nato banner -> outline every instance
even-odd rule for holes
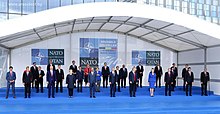
[[[36,62],[37,65],[45,65],[49,64],[49,60],[51,59],[53,63],[53,64],[57,65],[59,64],[64,65],[64,49],[32,49],[31,52],[32,50],[31,54],[32,52],[32,63],[35,62]]]
[[[160,64],[160,51],[141,51],[133,50],[132,53],[132,65],[137,65],[140,61],[142,65],[149,66],[154,66],[158,64],[159,62]]]
[[[115,66],[117,63],[118,54],[117,50],[118,40],[116,39],[97,38],[96,38],[80,38],[80,64],[84,69],[87,63],[88,64],[92,67],[100,67],[104,65],[104,62],[106,62],[110,68]]]

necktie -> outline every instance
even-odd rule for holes
[[[134,72],[134,81],[136,81],[136,74]]]

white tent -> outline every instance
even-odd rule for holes
[[[20,18],[14,19],[0,23],[0,46],[11,49],[38,42],[59,35],[83,31],[100,31],[118,33],[127,35],[135,37],[162,47],[167,48],[173,51],[179,51],[190,50],[199,48],[203,49],[208,47],[212,47],[220,44],[220,26],[206,22],[195,17],[168,9],[140,4],[126,3],[91,3],[87,4],[82,4],[62,7],[40,12],[35,14],[31,14]]]

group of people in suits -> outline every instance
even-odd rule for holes
[[[95,93],[100,91],[101,79],[103,79],[103,88],[107,88],[109,82],[110,86],[110,97],[116,97],[115,91],[121,92],[120,88],[126,88],[126,81],[128,76],[130,98],[131,97],[136,97],[137,86],[138,87],[142,88],[142,81],[144,74],[144,66],[140,63],[136,66],[132,67],[132,70],[128,73],[127,68],[123,64],[121,68],[117,66],[110,69],[105,61],[104,65],[100,71],[98,67],[94,68],[87,64],[83,70],[81,66],[76,67],[74,59],[69,68],[69,72],[66,77],[66,82],[68,90],[69,96],[72,99],[74,88],[77,88],[77,92],[82,92],[82,86],[84,80],[85,86],[89,86],[90,90],[90,98],[96,98]],[[30,69],[28,65],[23,73],[22,80],[25,90],[25,98],[31,98],[31,86],[36,89],[36,93],[43,92],[43,78],[46,73],[46,77],[48,92],[48,98],[55,98],[55,89],[57,93],[59,89],[62,94],[63,90],[64,71],[59,64],[56,70],[54,63],[50,59],[47,67],[47,71],[45,74],[40,65],[37,67],[35,61]],[[174,62],[165,74],[164,78],[165,86],[165,96],[169,95],[170,97],[172,92],[176,86],[176,79],[178,75],[178,70]],[[163,74],[162,67],[158,64],[153,68],[152,68],[148,76],[149,88],[151,98],[154,96],[155,86],[161,88],[161,78]],[[194,75],[190,67],[186,64],[184,69],[182,71],[183,85],[183,89],[186,93],[186,96],[192,96],[192,87],[194,80]],[[13,70],[13,66],[9,66],[9,71],[6,75],[7,84],[6,99],[8,98],[10,86],[12,86],[13,97],[16,98],[15,91],[15,86],[16,74]],[[201,75],[200,79],[201,83],[201,95],[207,96],[207,84],[210,80],[209,74],[205,68]],[[41,87],[39,90],[39,86]]]
[[[173,62],[172,67],[168,68],[168,70],[165,74],[164,76],[165,90],[165,96],[171,96],[171,92],[174,91],[174,90],[176,86],[176,82],[178,75],[178,70],[175,63],[174,64]],[[186,64],[182,71],[183,85],[183,89],[185,92],[187,97],[188,96],[192,96],[192,87],[194,80],[194,74],[192,71],[191,66],[190,68],[188,64]],[[163,74],[162,68],[158,63],[157,66],[154,68],[152,68],[150,73],[149,74],[148,79],[150,90],[150,96],[153,97],[154,95],[155,85],[158,86],[158,81],[159,83],[159,87],[161,87],[161,77]],[[207,68],[205,68],[203,72],[202,71],[200,76],[201,88],[201,95],[204,96],[202,95],[208,96],[207,91],[207,85],[210,80],[210,76],[208,70],[207,72]]]
[[[183,90],[186,92],[186,96],[190,95],[191,97],[192,95],[192,87],[194,80],[194,74],[188,64],[185,64],[185,68],[182,69],[183,86]],[[201,91],[201,96],[208,96],[207,91],[207,86],[210,80],[210,76],[208,70],[207,72],[207,68],[204,68],[204,69],[203,73],[202,71],[200,75]]]
[[[174,89],[176,85],[176,79],[178,75],[178,70],[175,64],[176,63],[173,63],[171,68],[168,68],[168,70],[165,74],[164,78],[165,88],[165,96],[167,96],[167,93],[170,97],[171,95],[171,91],[174,91]],[[148,79],[150,91],[150,96],[152,97],[154,96],[155,86],[161,88],[161,78],[163,74],[163,71],[161,66],[159,65],[161,64],[158,64],[154,67],[156,68],[152,68],[149,74]]]

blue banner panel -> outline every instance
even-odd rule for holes
[[[99,66],[101,68],[104,64],[104,62],[108,62],[107,63],[110,68],[112,67],[115,67],[117,63],[118,54],[117,49],[118,41],[117,39],[113,39],[95,38],[80,38],[80,65],[84,68],[86,64],[85,65],[85,61],[92,66]],[[97,65],[95,62],[95,61],[99,63]]]
[[[138,64],[140,61],[142,65],[149,66],[154,66],[158,64],[159,62],[160,64],[160,51],[143,51],[133,50],[132,53],[132,65],[138,65]]]
[[[64,49],[32,49],[31,52],[32,59],[32,63],[35,62],[36,62],[37,65],[46,65],[48,64],[50,59],[52,59],[53,64],[57,65],[59,64],[64,65]]]

